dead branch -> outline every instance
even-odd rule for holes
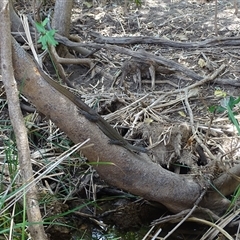
[[[98,36],[94,41],[95,43],[102,44],[116,44],[120,45],[137,44],[157,44],[161,46],[167,47],[178,48],[182,48],[186,49],[191,48],[195,48],[193,49],[200,48],[220,47],[229,46],[239,46],[240,44],[240,37],[218,37],[211,39],[207,39],[202,41],[196,42],[182,42],[169,40],[161,38],[153,37],[142,36],[120,37],[108,37],[102,36],[99,34],[96,35]]]
[[[152,61],[156,62],[156,63],[167,67],[171,69],[172,68],[181,72],[191,78],[196,80],[200,80],[202,77],[197,74],[193,71],[171,60],[165,58],[161,56],[156,56],[153,54],[146,52],[141,51],[141,52],[137,51],[133,51],[126,48],[113,45],[105,44],[84,43],[76,43],[71,41],[67,38],[63,37],[58,34],[57,33],[55,37],[58,42],[59,42],[69,47],[74,47],[78,46],[87,47],[98,49],[102,48],[128,55],[133,57],[136,58],[142,59],[142,61]]]

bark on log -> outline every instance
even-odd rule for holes
[[[108,139],[94,123],[88,121],[85,117],[78,113],[78,110],[74,104],[49,85],[40,75],[34,63],[29,55],[21,48],[17,42],[13,38],[13,58],[15,74],[20,90],[37,108],[41,112],[51,119],[58,127],[66,133],[73,142],[78,143],[90,138],[94,147],[85,148],[83,152],[90,162],[100,161],[113,163],[113,165],[100,165],[95,167],[99,174],[107,183],[142,197],[146,199],[155,201],[164,204],[171,212],[178,212],[185,209],[191,208],[196,200],[200,196],[201,187],[189,176],[175,174],[164,169],[157,164],[150,161],[149,157],[145,154],[134,154],[116,145],[109,145]]]

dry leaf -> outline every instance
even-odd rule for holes
[[[206,63],[201,57],[198,62],[198,65],[202,68],[206,66]]]
[[[220,89],[216,89],[214,92],[214,96],[219,97],[226,97],[227,93],[226,95],[226,92]]]
[[[153,119],[149,118],[145,118],[144,121],[144,123],[149,124],[153,122]]]

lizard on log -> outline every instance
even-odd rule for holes
[[[121,146],[128,150],[132,152],[141,152],[145,153],[149,151],[145,147],[135,146],[131,144],[118,133],[111,125],[98,114],[95,110],[91,108],[85,103],[77,96],[55,81],[48,75],[43,71],[36,61],[35,62],[38,71],[41,76],[48,84],[59,92],[67,98],[79,108],[79,112],[83,115],[90,121],[95,123],[106,136],[110,139],[109,143]]]

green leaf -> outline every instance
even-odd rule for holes
[[[227,108],[225,108],[221,106],[211,106],[208,108],[209,112],[214,113],[222,113],[227,110],[225,109]]]
[[[49,30],[49,31],[45,29],[45,27],[48,22],[48,18],[46,18],[43,22],[39,23],[37,22],[35,23],[36,25],[37,30],[39,31],[41,35],[38,41],[38,43],[41,43],[42,45],[42,49],[45,50],[48,48],[48,45],[52,45],[55,46],[59,43],[54,39],[54,36],[56,32],[56,30]]]
[[[228,105],[232,111],[233,107],[234,109],[235,104],[234,101],[235,103],[235,98],[231,96],[230,97],[228,103]]]
[[[140,7],[142,5],[142,1],[140,0],[134,0],[135,3],[137,7]]]
[[[216,113],[222,113],[227,110],[221,106],[217,106],[216,111]]]
[[[52,37],[54,37],[54,36],[56,32],[56,30],[54,29],[47,31],[47,34]]]
[[[38,32],[42,34],[45,34],[46,32],[46,30],[42,24],[43,23],[35,22],[36,27]]]
[[[43,27],[45,27],[49,20],[48,18],[45,18],[43,22],[41,23]]]
[[[59,43],[54,39],[54,36],[56,32],[56,30],[49,30],[51,31],[47,31],[46,35],[48,44],[51,45],[55,46]]]
[[[238,97],[238,98],[234,100],[234,104],[237,105],[240,101],[240,97]]]
[[[42,44],[42,49],[45,50],[48,48],[47,42],[48,43],[46,35],[42,36],[41,36],[38,41],[38,42]]]
[[[240,129],[238,120],[235,118],[233,113],[232,110],[228,104],[227,106],[228,116],[230,120],[235,126],[237,129],[239,136],[240,134]]]
[[[209,108],[208,106],[208,110],[210,113],[214,113],[216,111],[217,107],[215,106],[210,106]]]

